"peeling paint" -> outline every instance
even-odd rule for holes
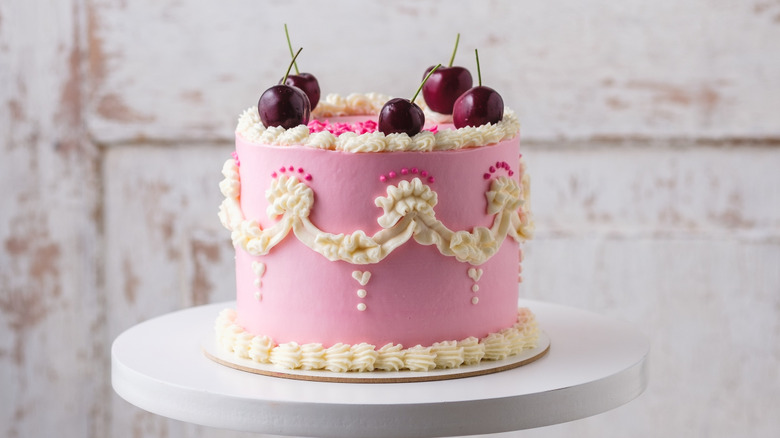
[[[194,274],[191,285],[192,297],[192,301],[194,305],[200,305],[209,303],[209,297],[214,287],[207,274],[207,266],[218,263],[220,259],[220,249],[221,245],[217,243],[198,240],[192,240],[190,245],[192,258],[194,263]]]
[[[10,99],[7,103],[8,108],[11,116],[11,121],[17,123],[22,122],[25,118],[23,107],[20,101],[14,99]]]
[[[152,122],[154,117],[142,114],[134,110],[125,104],[122,98],[118,94],[110,93],[100,97],[97,107],[97,113],[104,118],[121,122]]]
[[[123,287],[124,296],[128,304],[131,305],[136,302],[138,289],[140,283],[140,279],[133,270],[133,263],[127,255],[123,260],[122,265],[122,271],[124,278],[124,289]]]
[[[625,85],[629,89],[647,90],[653,93],[655,102],[661,104],[669,104],[683,106],[698,106],[707,111],[712,111],[719,103],[721,99],[719,94],[712,86],[705,84],[689,88],[667,83],[650,81],[630,81]]]
[[[93,89],[98,89],[100,84],[104,81],[107,74],[107,58],[103,48],[104,42],[100,35],[100,25],[98,9],[96,5],[92,2],[86,2],[86,15],[87,23],[86,27],[87,53],[88,68],[90,80],[92,81]]]
[[[180,95],[182,99],[190,103],[198,104],[203,102],[203,92],[199,90],[188,90],[180,92]]]

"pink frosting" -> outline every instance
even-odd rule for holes
[[[353,344],[364,342],[378,346],[393,343],[409,347],[447,340],[459,340],[471,336],[480,337],[513,325],[517,316],[519,245],[511,239],[504,241],[499,251],[485,263],[476,267],[441,254],[435,246],[425,246],[411,240],[377,264],[354,265],[341,261],[330,261],[306,246],[291,233],[265,256],[252,256],[237,248],[236,261],[238,323],[251,333],[271,336],[276,342],[321,343],[326,347],[339,342]],[[314,192],[314,205],[309,219],[320,229],[333,234],[363,230],[369,237],[381,229],[377,221],[383,210],[373,203],[378,196],[387,196],[387,186],[417,177],[437,193],[436,217],[449,229],[470,231],[476,226],[490,227],[494,218],[486,213],[486,193],[492,179],[483,175],[510,175],[519,181],[519,138],[484,147],[433,152],[352,153],[293,146],[255,145],[237,136],[236,149],[240,161],[241,207],[247,219],[256,219],[264,229],[276,223],[266,215],[266,190],[281,170],[298,175]],[[251,267],[253,260],[265,264],[260,288],[254,284],[256,277]],[[365,286],[353,278],[353,271],[368,271],[372,275]],[[471,267],[481,269],[483,273],[477,282],[467,274]],[[357,310],[360,303],[365,305],[365,311]],[[365,290],[365,298],[358,295],[360,289]]]

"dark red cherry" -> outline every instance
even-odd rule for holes
[[[470,126],[475,127],[490,123],[496,123],[503,118],[504,105],[502,97],[494,89],[482,85],[481,74],[478,52],[476,49],[475,52],[478,76],[478,86],[472,88],[464,93],[455,101],[452,115],[454,127],[459,128]]]
[[[461,94],[471,88],[473,84],[473,80],[469,71],[463,67],[455,66],[453,67],[441,67],[433,74],[430,77],[423,87],[422,92],[426,103],[432,110],[442,114],[452,114],[454,102]],[[426,69],[426,74],[433,68]]]
[[[467,126],[477,127],[489,123],[497,123],[503,118],[504,104],[502,97],[496,91],[489,87],[483,86],[477,86],[465,92],[455,101],[452,115],[453,119],[453,123],[456,128],[461,128]]]
[[[320,99],[321,94],[318,82],[315,76],[309,73],[300,73],[295,75],[288,75],[285,84],[299,88],[306,94],[310,102],[311,110],[315,109]]]
[[[307,95],[300,89],[296,87],[288,85],[275,85],[266,90],[261,96],[258,102],[258,111],[263,125],[267,127],[278,126],[288,129],[303,124],[308,124],[311,111],[311,106]]]
[[[437,64],[425,77],[411,99],[395,98],[391,99],[384,105],[379,114],[377,125],[377,129],[386,135],[396,133],[405,133],[411,137],[421,132],[425,122],[425,117],[424,113],[420,107],[414,103],[422,88],[426,82],[437,69],[441,67],[441,64]]]
[[[393,98],[384,105],[379,114],[378,121],[378,130],[385,134],[400,133],[405,133],[411,137],[421,132],[425,121],[425,117],[421,108],[417,105],[409,100],[402,98]]]
[[[438,68],[425,82],[422,91],[425,101],[429,108],[441,114],[452,114],[454,101],[462,94],[473,86],[473,80],[469,71],[465,68],[453,65],[459,42],[460,34],[458,33],[456,37],[456,42],[448,66]],[[424,78],[435,68],[432,66],[425,71]]]
[[[303,73],[299,72],[297,64],[295,60],[298,54],[294,54],[288,30],[287,24],[284,24],[284,28],[289,50],[292,57],[292,65],[295,70],[296,75],[289,75],[290,71],[289,67],[285,76],[280,83],[296,87],[302,90],[307,96],[310,102],[310,109],[314,110],[320,99],[320,86],[315,76],[309,73]]]

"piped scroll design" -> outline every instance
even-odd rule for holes
[[[278,218],[278,223],[264,229],[254,220],[245,220],[238,198],[240,184],[237,166],[232,158],[223,165],[224,180],[219,184],[225,199],[221,204],[219,214],[222,224],[230,231],[233,244],[255,256],[264,255],[285,238],[290,231],[305,245],[332,261],[340,260],[353,264],[371,264],[380,262],[394,250],[412,239],[423,245],[435,245],[441,254],[455,257],[458,261],[478,265],[485,262],[496,253],[507,236],[519,242],[529,239],[534,231],[527,203],[527,178],[523,182],[523,188],[516,180],[503,176],[494,179],[486,193],[488,214],[495,215],[491,228],[476,227],[471,231],[452,231],[437,219],[433,208],[437,202],[437,194],[418,178],[400,181],[396,186],[387,186],[387,196],[376,198],[375,204],[384,211],[377,221],[383,229],[370,237],[361,229],[348,234],[333,234],[320,230],[308,218],[314,202],[313,190],[293,175],[284,175],[274,179],[266,194],[269,204],[267,214],[272,218]]]

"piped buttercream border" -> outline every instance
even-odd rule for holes
[[[385,213],[377,220],[384,229],[369,237],[362,229],[349,234],[332,234],[318,229],[308,218],[314,202],[313,190],[296,177],[283,176],[275,179],[266,194],[269,201],[268,216],[279,219],[274,225],[263,229],[257,221],[245,218],[239,203],[240,183],[238,168],[234,160],[227,160],[223,167],[224,180],[219,184],[225,199],[220,207],[219,217],[223,225],[230,231],[234,246],[242,248],[252,255],[265,255],[292,231],[302,243],[332,261],[339,260],[354,264],[371,264],[380,262],[395,249],[412,239],[423,245],[435,245],[441,254],[476,265],[486,262],[500,247],[507,235],[519,243],[532,236],[534,227],[526,201],[529,195],[528,180],[524,172],[521,182],[503,176],[493,180],[486,194],[488,214],[495,215],[492,228],[476,227],[471,231],[452,231],[435,217],[436,192],[416,178],[411,181],[402,181],[396,186],[387,186],[387,197],[379,197],[374,201]]]
[[[411,137],[404,133],[386,135],[379,131],[361,134],[346,132],[338,136],[326,131],[312,133],[307,126],[303,125],[287,129],[279,127],[266,127],[262,124],[256,107],[250,107],[240,115],[236,129],[237,135],[252,143],[284,146],[299,145],[315,148],[357,153],[400,151],[436,151],[485,146],[514,138],[519,134],[520,126],[518,118],[511,109],[505,107],[503,119],[497,123],[456,129],[442,129],[435,132],[425,130]],[[312,116],[322,120],[331,117],[361,115],[376,115],[390,98],[385,95],[374,93],[366,94],[351,94],[345,97],[334,94],[329,95],[319,103]],[[425,107],[424,103],[420,102],[421,106]]]
[[[250,334],[236,323],[237,313],[232,309],[225,309],[219,315],[215,323],[216,341],[220,348],[242,358],[265,364],[271,364],[282,369],[325,370],[338,373],[351,372],[394,371],[406,370],[423,372],[435,369],[447,369],[476,364],[486,360],[502,360],[536,347],[539,334],[538,324],[533,313],[527,308],[519,308],[517,322],[512,326],[481,338],[471,337],[458,341],[453,340],[436,343],[430,346],[417,346],[406,348],[399,344],[389,344],[379,347],[364,343],[353,345],[339,343],[327,348],[315,343],[300,345],[294,342],[277,344],[267,336]]]

